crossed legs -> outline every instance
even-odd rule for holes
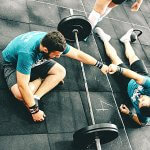
[[[66,71],[64,67],[57,63],[49,70],[48,75],[39,87],[37,91],[35,92],[35,96],[36,95],[40,98],[48,92],[50,91],[55,87],[64,79],[66,75]]]
[[[59,64],[57,62],[48,72],[48,73],[47,77],[43,80],[39,78],[29,83],[29,86],[33,94],[39,97],[40,98],[55,87],[57,85],[65,78],[66,72],[65,68]],[[13,94],[17,99],[22,101],[23,99],[21,94],[18,88],[18,85],[16,84],[11,87],[11,91]]]

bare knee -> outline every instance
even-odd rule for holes
[[[22,101],[23,101],[23,98],[18,88],[18,85],[16,84],[11,87],[11,91],[16,99]]]
[[[48,74],[51,74],[49,75],[53,74],[59,76],[60,80],[60,81],[64,79],[66,75],[66,69],[61,65],[57,63],[49,70]]]
[[[65,78],[66,74],[66,70],[63,66],[61,67],[56,70],[56,75],[59,76],[59,77],[61,81]]]

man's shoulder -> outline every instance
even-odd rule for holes
[[[33,32],[28,32],[21,35],[17,37],[18,40],[22,40],[21,41],[26,43],[29,42],[29,43],[33,41],[31,40],[37,40],[43,37],[47,34],[46,32],[36,31],[31,31]]]
[[[142,84],[144,87],[150,88],[150,77],[148,76],[144,76],[144,80]]]
[[[33,32],[29,32],[22,35],[18,36],[14,42],[14,45],[15,43],[17,47],[20,47],[23,51],[25,50],[26,52],[28,48],[30,52],[30,49],[34,49],[40,45],[40,42],[43,37],[47,34],[46,32],[36,31],[31,31]]]

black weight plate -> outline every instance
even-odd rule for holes
[[[91,24],[88,21],[85,16],[79,15],[73,15],[68,17],[67,17],[60,21],[60,22],[57,27],[57,30],[61,32],[68,41],[73,42],[75,41],[75,35],[73,31],[73,30],[77,29],[78,31],[78,40],[81,41],[85,39],[87,37],[88,37],[91,32],[92,26],[91,28]]]
[[[103,144],[107,143],[113,140],[118,137],[118,129],[116,125],[108,123],[100,123],[102,124],[97,124],[86,127],[79,130],[74,133],[73,137],[75,146],[79,147],[80,148],[85,148],[93,143],[95,143],[95,139],[97,136],[100,140],[100,143]]]

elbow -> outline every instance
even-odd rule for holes
[[[136,82],[141,85],[142,84],[144,83],[144,77],[140,75],[138,78],[137,80],[136,78]]]

